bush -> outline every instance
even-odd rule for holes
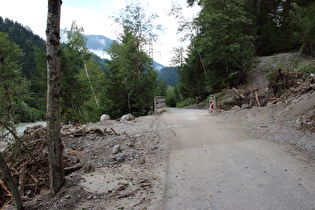
[[[298,66],[298,71],[304,73],[315,73],[315,61],[313,60],[309,61],[305,61],[301,62]]]
[[[197,99],[188,98],[183,101],[179,103],[178,103],[176,107],[178,108],[182,108],[182,107],[197,103]]]
[[[177,101],[176,103],[176,98],[174,88],[169,86],[166,92],[166,105],[170,107],[176,107]]]
[[[21,101],[16,107],[14,114],[15,116],[16,121],[23,122],[34,122],[43,119],[43,114],[38,110],[32,107],[31,107],[23,101]]]

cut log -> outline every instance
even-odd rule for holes
[[[259,97],[256,89],[255,93],[257,105],[259,108],[261,105],[259,99]]]

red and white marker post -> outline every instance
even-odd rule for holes
[[[214,115],[215,114],[215,110],[216,106],[215,96],[211,95],[210,97],[209,104],[209,109],[210,115]]]

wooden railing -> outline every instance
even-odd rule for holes
[[[158,97],[154,97],[154,114],[157,115],[165,111],[166,109],[165,97],[163,96],[156,96]]]

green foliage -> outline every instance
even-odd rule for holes
[[[170,107],[176,107],[177,101],[176,103],[176,98],[175,94],[174,87],[170,87],[170,85],[167,89],[166,94],[166,105]]]
[[[175,85],[174,87],[174,91],[175,97],[177,103],[181,101],[182,100],[182,96],[180,92],[180,88],[179,85]]]
[[[164,80],[162,80],[162,81],[158,83],[157,91],[156,95],[159,96],[166,96],[166,92],[168,87]]]
[[[8,34],[0,32],[0,117],[3,122],[15,122],[14,114],[18,106],[21,102],[26,92],[27,88],[27,84],[26,80],[22,77],[21,67],[17,61],[18,58],[24,55],[22,51],[17,44],[9,40]]]
[[[17,22],[12,21],[7,18],[3,19],[0,15],[0,32],[4,32],[8,34],[10,38],[9,39],[13,42],[20,46],[20,47],[23,51],[25,54],[25,56],[17,58],[19,63],[22,65],[22,69],[21,69],[23,74],[27,79],[31,79],[33,78],[33,74],[36,68],[36,64],[34,54],[34,47],[36,47],[42,51],[43,53],[45,50],[45,41],[37,35],[34,34],[29,27],[23,27],[23,25]]]
[[[250,13],[253,20],[252,30],[256,36],[255,44],[256,48],[256,55],[271,55],[275,53],[296,49],[300,44],[299,40],[294,37],[292,32],[296,31],[296,27],[292,23],[292,18],[290,14],[293,9],[293,5],[297,2],[297,0],[275,1],[262,1],[252,0],[249,6],[246,7],[246,10]]]
[[[16,121],[19,122],[34,122],[43,119],[43,113],[38,110],[34,108],[29,106],[28,104],[23,101],[20,102],[20,103],[16,105],[16,108],[14,113]]]
[[[245,0],[228,1],[212,0],[199,1],[202,8],[200,14],[194,21],[195,28],[198,28],[198,33],[193,38],[188,51],[188,57],[180,75],[181,86],[181,92],[184,98],[195,98],[199,101],[206,98],[212,92],[216,92],[227,86],[236,86],[245,82],[247,77],[248,71],[252,64],[252,59],[254,54],[253,37],[247,33],[247,29],[252,22],[247,18],[247,14],[244,10]]]
[[[188,51],[188,58],[183,66],[180,81],[181,92],[184,98],[195,98],[199,101],[202,98],[206,98],[210,93],[219,91],[226,87],[230,87],[245,83],[250,69],[253,64],[252,59],[255,51],[257,55],[269,55],[280,52],[294,50],[302,45],[303,50],[312,55],[314,51],[315,19],[314,21],[315,4],[312,0],[299,1],[295,0],[279,1],[235,0],[236,1],[203,0],[199,1],[189,0],[188,2],[190,6],[197,2],[202,9],[198,17],[192,23],[182,21],[186,19],[182,17],[180,21],[179,32],[186,32],[184,39],[190,38],[191,42]],[[282,66],[283,69],[291,69],[294,71],[312,71],[312,67],[311,63],[296,64],[294,58],[289,62],[282,62],[275,64],[265,64],[264,67],[267,72],[268,79],[272,79],[274,75],[275,66]]]
[[[273,81],[276,75],[276,70],[281,69],[291,72],[312,73],[315,71],[315,61],[313,60],[303,60],[297,57],[296,54],[292,54],[283,59],[279,58],[278,55],[274,55],[271,59],[266,61],[261,64],[261,69],[266,72],[266,77],[269,81]]]
[[[68,42],[63,46],[61,48],[61,114],[61,118],[63,122],[68,123],[79,123],[84,121],[82,114],[85,110],[85,105],[86,101],[88,101],[92,94],[87,80],[80,77],[80,73],[84,71],[84,62],[90,58],[86,45],[87,39],[82,35],[83,31],[83,28],[78,27],[75,22],[73,22],[70,30],[66,32],[68,38]]]
[[[38,110],[42,113],[42,119],[46,119],[46,107],[47,85],[47,68],[46,53],[41,51],[39,48],[35,48],[34,54],[36,63],[36,67],[32,78],[30,82],[30,94],[31,96],[26,102],[28,105]]]
[[[225,96],[227,94],[223,91],[215,94],[214,94],[216,101],[217,102],[221,101]],[[208,102],[210,99],[210,95],[207,100]]]
[[[293,23],[294,25],[297,29],[294,34],[296,38],[300,40],[303,45],[301,49],[310,54],[310,55],[315,56],[315,15],[314,17],[315,11],[315,2],[309,2],[304,5],[295,4],[293,15]]]
[[[178,67],[168,67],[161,69],[158,75],[158,81],[165,81],[165,82],[168,86],[172,86],[173,87],[178,83],[180,70]]]
[[[127,113],[131,113],[134,115],[138,116],[147,114],[152,108],[154,95],[156,87],[156,83],[157,73],[153,70],[152,63],[152,59],[142,50],[144,45],[155,39],[155,35],[153,33],[153,26],[151,22],[156,16],[154,15],[146,18],[141,8],[136,5],[129,5],[117,20],[123,25],[123,34],[120,35],[121,44],[114,42],[108,52],[112,59],[108,64],[110,70],[109,77],[109,83],[106,90],[106,95],[107,99],[105,102],[106,112],[112,114],[110,115],[117,118]]]
[[[305,61],[301,62],[298,66],[298,70],[299,72],[308,73],[315,73],[315,61],[313,60],[309,61]]]
[[[189,105],[197,103],[197,100],[192,98],[186,98],[185,100],[180,102],[179,104],[178,102],[176,107],[178,108],[181,108]]]

